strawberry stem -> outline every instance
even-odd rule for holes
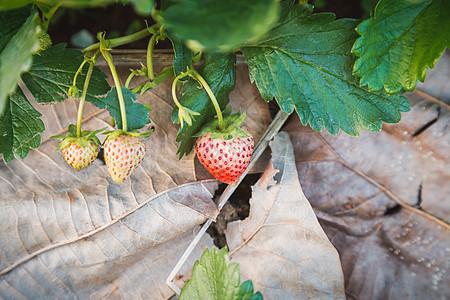
[[[224,128],[223,118],[220,107],[216,98],[214,94],[208,84],[201,75],[194,70],[191,70],[191,72],[189,72],[189,76],[193,77],[195,79],[199,82],[200,82],[210,98],[213,104],[217,114],[219,123],[220,130],[223,130]]]
[[[147,71],[147,76],[152,82],[154,79],[154,75],[152,59],[153,54],[153,50],[157,40],[158,35],[156,34],[154,34],[150,39],[147,49],[147,67],[148,73]]]
[[[89,59],[85,58],[76,72],[73,79],[73,86],[76,86],[76,83],[78,75],[81,73],[82,69],[87,62],[89,61],[87,60]]]
[[[99,55],[99,52],[97,52],[92,59],[85,59],[81,66],[80,67],[79,71],[81,71],[82,66],[87,62],[89,61],[89,67],[86,76],[81,97],[80,100],[78,111],[77,122],[77,138],[81,137],[81,129],[82,115],[86,96],[92,72],[96,61]]]
[[[158,31],[154,29],[154,26],[151,26],[151,27],[144,29],[133,34],[113,39],[109,40],[109,47],[112,48],[127,44],[141,39],[151,34],[156,34],[157,32]],[[96,51],[100,49],[101,48],[101,44],[100,42],[89,46],[82,50],[83,53],[91,53]]]
[[[122,91],[120,82],[117,73],[116,69],[113,63],[111,54],[109,52],[109,46],[108,42],[110,42],[104,39],[104,34],[99,34],[100,44],[100,51],[107,62],[111,72],[115,85],[119,101],[120,110],[121,112],[122,126],[122,130],[126,132],[127,132],[127,122],[125,105]]]
[[[174,79],[172,86],[172,96],[174,101],[178,108],[178,123],[180,123],[182,129],[185,121],[190,127],[192,124],[192,120],[193,122],[194,117],[200,115],[200,113],[194,111],[182,106],[179,102],[177,98],[176,91],[176,86],[179,79],[184,77],[188,75],[191,71],[189,69],[188,71],[180,74]]]
[[[62,4],[62,2],[60,2],[60,3],[53,6],[46,12],[45,11],[44,7],[45,3],[41,8],[40,4],[37,4],[43,14],[42,21],[42,28],[44,32],[47,32],[49,24],[51,18],[57,10]]]
[[[177,76],[176,77],[173,81],[172,86],[172,96],[175,103],[178,108],[181,109],[182,107],[182,106],[179,102],[177,98],[176,91],[176,87],[177,83],[181,78],[185,77],[186,74],[184,73],[182,73]]]

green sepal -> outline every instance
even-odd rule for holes
[[[74,124],[70,124],[68,128],[68,130],[70,134],[75,136],[76,138],[77,132],[77,128]]]
[[[223,123],[223,128],[221,129],[219,125],[219,120],[216,118],[206,124],[206,126],[196,134],[192,137],[199,137],[207,133],[211,132],[211,139],[223,138],[226,140],[232,139],[233,137],[237,137],[246,138],[250,137],[245,131],[241,129],[241,126],[244,121],[246,116],[246,112],[241,113],[240,111],[234,114],[230,114],[231,112],[231,108],[229,109],[227,108],[222,115],[224,116]]]
[[[54,136],[49,137],[52,139],[62,139],[68,136],[66,135],[56,135]]]
[[[139,131],[135,129],[130,131],[118,130],[108,131],[101,134],[106,134],[108,135],[105,140],[113,139],[121,135],[128,135],[137,137],[141,137],[145,139],[149,137],[154,130],[154,129],[149,130],[151,131],[143,132],[139,132]]]
[[[57,148],[57,150],[63,149],[64,148],[77,140],[76,138],[67,136],[67,137],[63,139]]]
[[[64,135],[57,135],[50,137],[53,139],[63,139],[56,150],[62,149],[74,142],[83,147],[86,147],[88,141],[93,141],[98,147],[102,144],[96,135],[106,129],[106,127],[98,130],[92,131],[85,130],[81,132],[81,136],[77,138],[77,128],[74,124],[70,124],[68,128],[68,134]]]
[[[81,137],[77,139],[76,142],[79,146],[84,147],[86,147],[88,143],[87,139],[85,137]]]

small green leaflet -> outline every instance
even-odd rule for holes
[[[249,41],[258,38],[268,31],[272,25],[277,21],[280,7],[278,1],[274,0],[245,1],[239,0],[230,0],[226,1],[220,0],[179,0],[174,2],[167,10],[162,13],[162,21],[166,28],[173,31],[180,39],[185,41],[190,48],[197,50],[204,48],[219,48],[223,50],[232,50]]]
[[[256,83],[263,98],[269,102],[274,96],[284,112],[291,113],[295,109],[304,125],[309,124],[314,130],[319,131],[324,127],[332,134],[337,134],[340,128],[350,135],[358,135],[362,128],[372,131],[379,131],[383,127],[381,122],[392,123],[398,122],[401,118],[400,111],[408,111],[410,107],[406,99],[398,95],[391,96],[382,91],[373,94],[359,85],[359,79],[352,74],[353,58],[350,51],[356,37],[354,29],[358,21],[347,19],[336,20],[333,13],[312,14],[313,6],[305,4],[295,6],[286,20],[273,29],[265,38],[255,43],[241,48],[248,63],[251,80]]]
[[[128,89],[122,86],[122,93],[123,93],[126,111],[127,123],[128,130],[139,129],[145,126],[145,124],[150,123],[150,119],[148,117],[148,112],[147,108],[143,105],[139,103],[135,102],[136,98],[136,95]],[[95,98],[95,100],[91,102],[95,105],[100,108],[105,108],[109,111],[111,115],[115,120],[119,129],[122,129],[122,119],[121,117],[119,100],[117,94],[116,88],[114,86],[109,93],[105,97],[101,98]]]
[[[178,76],[182,72],[186,72],[188,67],[190,70],[192,67],[192,62],[193,54],[191,50],[180,40],[170,32],[166,32],[167,36],[171,41],[173,46],[174,52],[174,61],[173,63],[175,76]]]
[[[404,88],[409,91],[415,90],[418,80],[424,81],[428,68],[433,68],[443,53],[446,47],[450,46],[450,0],[417,0],[413,1],[395,0],[381,0],[377,5],[371,18],[358,25],[357,32],[362,36],[356,40],[352,50],[355,55],[359,57],[354,66],[354,73],[361,78],[360,85],[367,85],[370,91],[377,91],[383,88],[389,93],[397,93]]]
[[[38,50],[39,46],[39,36],[41,31],[39,23],[39,19],[36,11],[30,5],[16,9],[0,12],[0,104],[0,117],[6,105],[8,95],[15,90],[21,73],[29,69],[32,63],[32,55],[34,51]]]
[[[4,113],[0,118],[0,131],[2,134],[0,137],[0,153],[2,153],[4,161],[8,163],[15,157],[21,159],[26,157],[31,148],[37,148],[40,144],[41,139],[40,135],[45,129],[44,124],[40,118],[41,114],[29,103],[21,89],[18,89],[8,97],[7,105]]]
[[[33,64],[30,70],[23,74],[22,78],[27,87],[33,95],[38,103],[60,102],[67,98],[67,93],[73,82],[73,78],[83,59],[82,51],[71,49],[65,49],[66,44],[58,44],[41,53],[40,55],[35,55]],[[103,72],[94,67],[86,97],[86,101],[94,102],[97,96],[106,94],[111,89],[106,80],[107,76]],[[88,66],[84,65],[84,71],[77,77],[77,86],[80,92],[83,88],[85,77]]]
[[[190,78],[184,85],[181,91],[182,96],[179,100],[182,105],[201,114],[200,116],[196,116],[193,122],[192,126],[183,126],[179,131],[176,141],[179,142],[178,154],[182,157],[191,151],[196,139],[191,137],[198,132],[203,125],[216,115],[215,109],[209,97],[204,89],[199,89],[200,83]],[[210,52],[205,55],[205,60],[198,71],[210,86],[222,110],[225,108],[229,101],[229,93],[235,88],[236,73],[235,64],[236,58],[234,54],[223,54],[219,52]],[[175,106],[172,116],[172,121],[177,123],[178,110]]]
[[[239,288],[238,292],[234,299],[239,300],[263,300],[262,294],[260,292],[254,293],[254,291],[253,284],[251,280],[247,280],[240,285]]]
[[[217,252],[216,248],[210,249],[206,248],[203,253],[200,261],[196,261],[192,270],[192,276],[185,284],[180,294],[180,300],[187,299],[212,299],[221,300],[225,299],[256,300],[263,300],[260,292],[253,294],[253,284],[249,281],[244,282],[240,287],[240,276],[239,265],[236,263],[229,263],[228,250],[224,248]]]

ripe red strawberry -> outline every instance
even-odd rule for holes
[[[211,133],[209,132],[198,138],[195,147],[198,158],[205,168],[217,179],[225,183],[232,183],[237,180],[246,169],[250,161],[254,147],[254,141],[252,136],[246,137],[234,137],[226,141],[223,137],[221,137],[214,139],[211,138]]]
[[[78,171],[86,167],[92,163],[98,155],[99,151],[99,147],[93,140],[88,140],[85,147],[81,146],[75,141],[71,143],[62,149],[62,153],[65,160],[70,166]]]
[[[138,166],[145,156],[146,147],[143,141],[138,137],[131,134],[123,133],[116,131],[111,134],[107,139],[104,145],[104,155],[106,164],[110,175],[115,182],[119,183],[127,179]]]

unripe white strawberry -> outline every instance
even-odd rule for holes
[[[85,147],[81,146],[75,141],[71,143],[62,149],[62,154],[64,158],[69,165],[70,166],[78,171],[86,167],[92,163],[98,155],[99,151],[99,147],[93,140],[88,140]]]
[[[145,156],[146,148],[145,144],[139,137],[124,133],[116,136],[113,136],[107,139],[104,145],[104,155],[106,164],[110,175],[115,182],[119,183],[127,179],[138,166]]]
[[[105,129],[93,131],[83,131],[77,134],[77,127],[72,124],[69,127],[69,133],[65,135],[52,136],[51,139],[62,139],[62,140],[57,149],[61,149],[63,157],[70,166],[78,171],[86,167],[92,163],[98,155],[100,146],[101,144],[99,140],[95,135]]]

